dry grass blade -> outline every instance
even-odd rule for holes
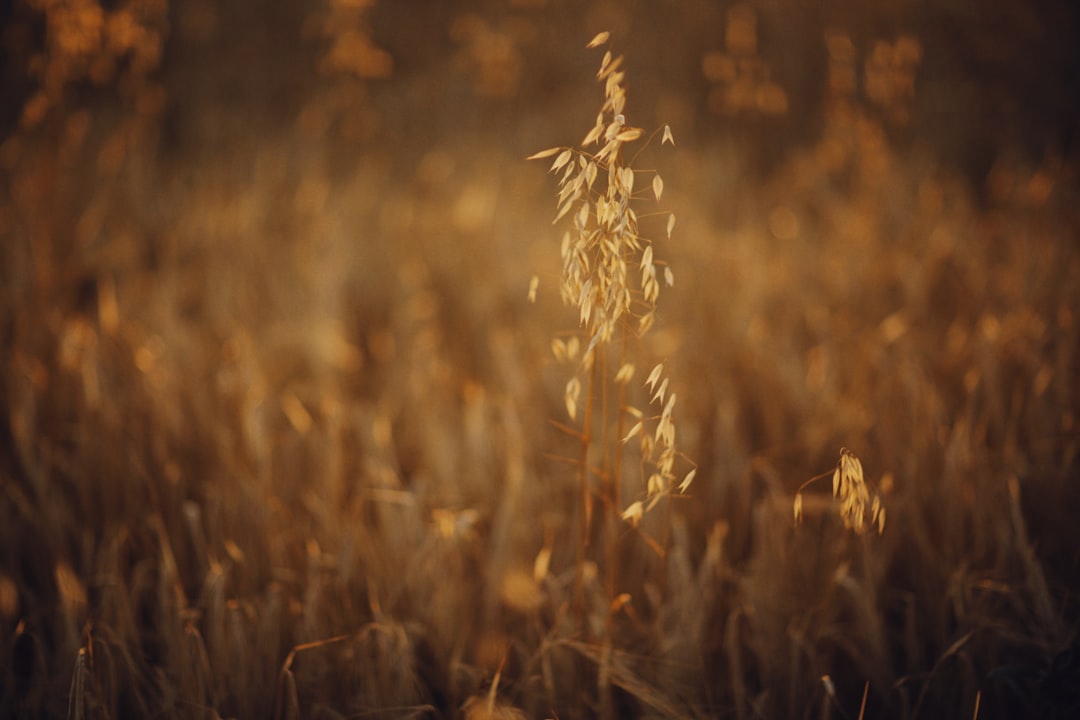
[[[275,717],[279,720],[293,720],[300,717],[299,703],[295,677],[292,671],[292,666],[298,654],[307,651],[339,643],[355,637],[349,634],[344,634],[321,640],[304,643],[294,646],[287,655],[279,671]]]
[[[740,625],[744,614],[741,609],[737,609],[728,615],[725,626],[724,641],[724,650],[727,663],[736,716],[737,720],[744,720],[748,703],[745,674],[743,663],[743,643]]]
[[[969,631],[951,644],[937,660],[924,681],[917,700],[912,712],[912,717],[918,717],[921,708],[927,696],[931,685],[936,675],[946,661],[950,658],[959,654],[976,633],[973,631]]]
[[[846,720],[846,717],[836,695],[835,684],[830,676],[828,674],[821,676],[820,680],[824,693],[822,712],[822,717],[825,718],[831,716],[830,708],[835,707]]]
[[[68,720],[83,720],[86,716],[86,708],[88,700],[87,691],[87,655],[86,648],[80,648],[77,655],[69,693],[67,716]]]
[[[664,695],[660,689],[647,682],[631,669],[633,656],[623,651],[611,647],[605,654],[605,648],[575,641],[567,641],[567,645],[599,667],[606,666],[610,683],[625,691],[664,718],[687,718],[687,708],[679,706]]]
[[[278,698],[278,710],[275,716],[280,720],[297,720],[301,717],[295,677],[291,670],[285,669],[279,682]]]
[[[517,708],[497,701],[499,685],[507,656],[505,652],[487,694],[470,697],[463,706],[462,710],[465,720],[524,720],[527,716]]]

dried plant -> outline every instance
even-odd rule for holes
[[[604,84],[604,102],[594,124],[581,143],[582,148],[556,147],[533,154],[529,159],[555,157],[550,172],[560,174],[556,222],[570,216],[573,226],[564,233],[561,246],[562,272],[560,290],[563,303],[577,307],[582,334],[553,340],[553,353],[559,360],[577,363],[577,370],[565,386],[564,402],[571,421],[576,421],[584,404],[579,469],[586,518],[590,504],[589,475],[596,474],[604,484],[604,500],[611,508],[621,508],[621,518],[636,524],[645,511],[676,488],[675,393],[670,391],[663,363],[655,364],[645,381],[650,404],[660,410],[651,416],[633,403],[627,390],[637,371],[628,348],[630,340],[642,337],[653,325],[661,286],[660,273],[668,286],[675,284],[672,268],[655,257],[653,241],[639,233],[639,216],[634,207],[641,198],[634,193],[638,171],[626,156],[627,147],[644,137],[643,129],[626,124],[623,56],[616,56],[606,50],[596,78]],[[622,509],[619,497],[625,444],[637,437],[646,480],[644,494]],[[608,390],[613,384],[617,389],[615,431],[608,429]],[[661,200],[665,183],[656,171],[646,171],[652,175],[651,190],[656,202]],[[595,443],[604,451],[600,468],[589,468],[589,450]],[[603,31],[586,46],[592,48],[607,44],[610,35]],[[684,492],[693,480],[694,470],[688,471],[678,484],[678,492]],[[670,128],[664,125],[661,143],[675,143]],[[675,215],[667,214],[666,231],[669,240],[675,224]],[[529,293],[535,298],[536,281]]]
[[[588,618],[584,589],[595,497],[603,506],[605,601],[594,613],[603,616],[602,649],[597,656],[600,716],[612,717],[614,617],[632,601],[629,594],[620,591],[619,550],[619,518],[637,527],[645,512],[676,490],[676,428],[673,417],[676,400],[662,362],[655,364],[644,382],[652,415],[637,404],[629,387],[637,371],[630,345],[648,332],[654,322],[661,284],[674,285],[672,268],[655,257],[653,240],[641,233],[637,204],[643,199],[634,193],[638,174],[651,174],[651,194],[659,204],[665,186],[658,172],[636,170],[627,149],[646,135],[642,129],[627,124],[623,58],[606,49],[596,78],[604,84],[604,103],[580,147],[555,147],[533,154],[529,159],[555,158],[549,171],[559,174],[556,223],[568,217],[572,220],[562,239],[560,295],[564,304],[577,308],[580,332],[552,340],[552,350],[558,360],[576,363],[576,370],[565,386],[564,403],[571,422],[579,423],[580,429],[564,428],[579,441],[580,453],[574,461],[578,469],[580,535],[575,573],[575,604],[580,620]],[[625,464],[635,438],[644,488],[625,508],[621,496]],[[589,49],[607,45],[610,33],[600,32],[588,44]],[[695,477],[693,468],[678,483],[677,492],[684,492]],[[675,142],[669,126],[663,126],[661,144]],[[675,225],[675,215],[669,213],[665,224],[668,240]],[[641,531],[646,542],[663,554],[661,545]],[[535,277],[529,295],[535,299]],[[594,491],[593,479],[599,480],[599,492]]]
[[[833,497],[840,501],[840,514],[846,528],[860,535],[875,528],[879,534],[883,533],[885,524],[886,512],[879,493],[870,489],[865,479],[861,462],[855,454],[846,448],[842,448],[840,458],[832,474]],[[827,472],[805,481],[796,494],[793,505],[794,522],[799,523],[803,516],[803,501],[802,492],[808,485],[827,476]]]

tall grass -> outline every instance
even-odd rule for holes
[[[562,257],[553,252],[549,184],[523,157],[549,138],[578,137],[582,97],[593,91],[583,37],[561,46],[574,13],[519,4],[456,18],[442,45],[398,31],[397,7],[333,4],[306,26],[313,87],[288,102],[275,94],[304,72],[257,74],[235,99],[228,84],[296,36],[306,9],[290,5],[254,34],[230,34],[229,15],[189,6],[143,17],[114,72],[131,76],[96,90],[87,70],[105,44],[72,57],[47,92],[0,144],[0,715],[16,717],[623,717],[1065,717],[1076,708],[1076,456],[1078,264],[1075,168],[1067,158],[1002,154],[978,188],[919,142],[921,77],[910,65],[936,61],[917,32],[797,34],[825,63],[821,90],[789,86],[764,13],[742,5],[705,54],[694,43],[705,27],[686,27],[683,46],[653,38],[666,18],[619,29],[633,73],[605,58],[598,144],[552,151],[569,238]],[[721,135],[751,138],[784,121],[778,90],[797,114],[802,93],[822,94],[821,110],[764,170]],[[693,60],[713,54],[700,84],[650,70],[650,48]],[[730,116],[712,91],[730,81],[769,88]],[[659,105],[678,132],[678,147],[631,129]],[[156,32],[166,47],[160,71],[146,65]],[[240,46],[219,74],[195,72]],[[598,8],[588,21],[641,18]],[[530,81],[530,63],[544,61],[553,76]],[[727,80],[720,53],[748,72]],[[572,311],[547,298],[552,287],[565,290]],[[879,532],[873,492],[889,518]],[[537,304],[523,291],[537,273]]]
[[[567,415],[575,422],[582,405],[581,429],[565,428],[581,445],[577,457],[568,459],[576,468],[580,490],[578,554],[575,565],[575,612],[587,621],[594,614],[602,618],[599,678],[602,716],[614,715],[609,694],[616,614],[628,611],[633,596],[620,590],[620,518],[638,526],[644,512],[674,492],[676,456],[674,410],[678,394],[668,391],[669,379],[663,375],[663,362],[655,364],[644,382],[660,414],[646,416],[627,391],[636,375],[634,344],[653,326],[660,291],[659,264],[668,285],[674,285],[674,272],[654,256],[654,242],[642,234],[634,189],[639,172],[627,157],[645,131],[627,124],[623,58],[607,49],[596,76],[604,85],[604,101],[595,122],[580,144],[599,148],[595,152],[559,146],[530,155],[529,159],[555,158],[549,171],[560,175],[556,222],[569,215],[574,226],[562,236],[560,296],[565,304],[575,307],[582,332],[552,341],[555,358],[578,365],[563,394]],[[643,489],[623,510],[624,461],[631,460],[623,446],[638,438],[637,456]],[[594,610],[585,607],[585,577],[590,562],[604,567],[604,605]],[[591,555],[594,504],[600,505],[602,548],[599,555]],[[661,176],[653,171],[650,186],[656,202],[661,200],[664,185]],[[605,31],[595,36],[586,47],[606,46],[611,34]],[[684,493],[691,483],[695,470],[689,470],[677,488]],[[675,144],[670,128],[664,126],[662,142]],[[665,224],[668,240],[676,221],[670,213]],[[665,551],[660,542],[644,536],[662,557]],[[537,278],[529,290],[535,298]]]

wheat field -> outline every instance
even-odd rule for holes
[[[1080,541],[1080,316],[1080,89],[1075,78],[1080,13],[1064,0],[934,3],[485,0],[295,0],[270,6],[250,0],[16,0],[3,9],[0,161],[0,716],[16,718],[846,718],[1073,718],[1080,712]]]

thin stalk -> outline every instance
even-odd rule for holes
[[[615,635],[615,616],[614,603],[618,593],[619,567],[618,540],[620,517],[620,490],[623,452],[620,443],[625,431],[624,405],[626,383],[619,383],[617,394],[615,439],[610,448],[605,445],[606,451],[612,455],[610,465],[606,472],[605,502],[607,509],[605,516],[606,544],[606,592],[608,604],[606,611],[604,646],[602,657],[603,663],[610,663],[613,639]],[[601,718],[611,718],[615,716],[609,665],[601,668],[599,680]],[[624,323],[621,327],[621,339],[619,357],[619,368],[626,360],[627,334]],[[605,375],[605,392],[608,383]]]
[[[575,604],[579,617],[584,617],[585,606],[584,597],[584,569],[590,543],[589,539],[591,523],[591,503],[590,499],[588,457],[592,439],[593,415],[595,400],[595,388],[600,365],[594,360],[589,377],[578,471],[580,495],[581,536],[577,551],[577,561],[575,571]]]
[[[608,388],[609,382],[607,372],[607,361],[606,357],[607,343],[601,343],[597,349],[599,356],[598,363],[600,368],[599,375],[601,400],[600,398],[601,417],[599,426],[600,432],[600,446],[603,453],[601,463],[601,479],[604,490],[604,498],[606,503],[610,498],[612,452],[608,436]]]
[[[615,440],[615,454],[611,496],[612,512],[617,528],[621,505],[621,486],[623,453],[622,439],[625,435],[626,430],[625,426],[626,382],[619,383]],[[622,335],[621,340],[619,364],[620,369],[627,361],[627,341],[628,332],[625,321],[620,326]]]

